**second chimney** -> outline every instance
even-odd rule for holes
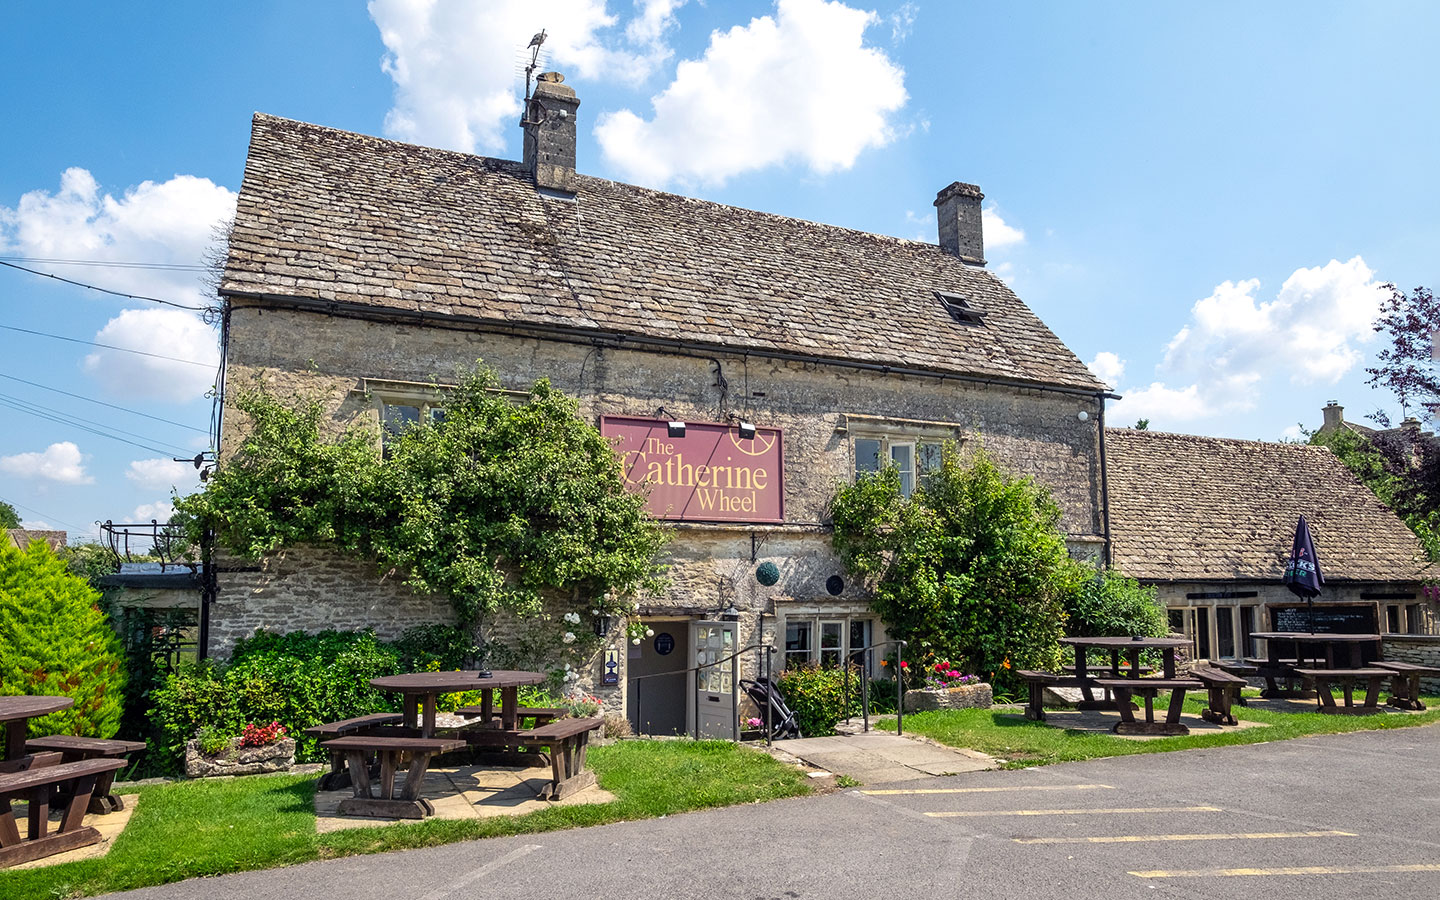
[[[933,204],[937,209],[940,248],[969,264],[981,266],[985,265],[981,216],[981,205],[984,195],[976,185],[958,182],[954,182],[939,192]]]
[[[528,103],[521,123],[524,134],[523,163],[538,188],[574,194],[576,190],[576,111],[580,103],[573,89],[562,84],[563,77],[557,73],[542,73]]]
[[[1334,400],[1330,400],[1322,410],[1323,416],[1323,422],[1320,431],[1327,432],[1342,428],[1344,424],[1344,408]]]

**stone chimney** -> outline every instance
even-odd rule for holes
[[[1327,432],[1343,427],[1344,422],[1343,407],[1331,399],[1323,409],[1323,422],[1320,431]]]
[[[573,89],[562,84],[563,76],[557,73],[542,73],[528,102],[521,123],[524,134],[523,162],[538,188],[573,194],[576,189],[576,111],[580,103]]]
[[[937,209],[939,237],[939,246],[946,252],[959,258],[965,263],[981,266],[985,265],[981,216],[981,205],[984,195],[976,185],[958,182],[954,182],[938,193],[934,205]]]

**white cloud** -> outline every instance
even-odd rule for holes
[[[1023,230],[1006,223],[1001,217],[995,206],[983,208],[981,213],[984,245],[987,252],[1006,247],[1024,243],[1025,237]]]
[[[654,115],[648,121],[628,109],[602,114],[594,131],[607,160],[632,181],[659,186],[673,181],[717,184],[744,172],[776,165],[797,163],[820,175],[851,167],[862,150],[887,144],[897,135],[891,116],[907,102],[903,70],[882,51],[864,44],[865,31],[880,20],[874,13],[823,0],[778,0],[775,15],[755,18],[746,25],[712,33],[703,57],[679,62],[673,82],[651,100]]]
[[[21,520],[20,527],[27,530],[42,531],[55,530],[50,524],[41,520],[27,520]]]
[[[1262,299],[1259,279],[1224,282],[1192,306],[1190,319],[1170,341],[1158,370],[1165,378],[1140,391],[1130,392],[1114,407],[1125,416],[1154,414],[1169,419],[1190,420],[1252,409],[1264,382],[1282,379],[1294,385],[1333,384],[1361,363],[1364,354],[1359,346],[1374,339],[1373,324],[1386,292],[1360,256],[1344,262],[1333,260],[1323,266],[1298,269],[1287,278],[1272,300]],[[1167,388],[1167,382],[1189,384],[1182,388]]]
[[[84,370],[93,376],[111,393],[119,396],[152,398],[178,402],[187,402],[202,397],[213,383],[219,356],[217,333],[193,314],[180,310],[158,308],[123,311],[109,321],[95,336],[96,342],[154,354],[147,356],[100,348],[85,357]],[[196,361],[198,365],[178,360]]]
[[[28,452],[0,458],[0,471],[23,478],[35,478],[76,485],[93,483],[95,479],[85,472],[84,463],[88,457],[81,452],[76,444],[67,441],[52,444],[42,452]]]
[[[1107,351],[1102,351],[1097,353],[1094,359],[1087,366],[1093,374],[1113,390],[1118,387],[1123,377],[1126,363],[1117,354]]]
[[[542,25],[548,28],[541,62],[573,79],[608,77],[631,83],[640,83],[672,53],[663,41],[679,2],[647,0],[627,31],[636,49],[621,48],[604,38],[619,20],[607,12],[604,0],[549,0],[542,9],[530,0],[372,0],[367,7],[387,50],[381,66],[395,84],[394,104],[385,117],[385,133],[394,138],[468,152],[498,152],[517,135],[524,79],[516,70],[529,60],[526,46]]]
[[[896,43],[904,41],[912,33],[914,24],[918,16],[918,8],[914,3],[906,1],[887,18],[892,28],[891,40]]]
[[[192,463],[187,461],[177,462],[169,458],[153,458],[130,461],[125,477],[144,489],[172,489],[181,490],[192,489],[199,481],[198,472]]]
[[[173,504],[167,501],[162,500],[138,506],[132,511],[133,521],[137,523],[147,523],[152,520],[163,523],[169,520],[174,511]]]
[[[62,173],[58,192],[35,190],[24,194],[15,208],[0,207],[0,248],[10,254],[44,258],[200,265],[214,240],[214,227],[233,215],[237,195],[207,179],[181,174],[161,183],[146,181],[125,191],[119,198],[103,191],[87,169],[72,167]],[[38,263],[31,267],[127,293],[134,293],[187,304],[200,304],[205,298],[202,273],[191,270],[90,268]]]

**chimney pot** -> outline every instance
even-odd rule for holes
[[[1322,410],[1323,417],[1322,432],[1327,432],[1344,427],[1344,408],[1332,399]]]
[[[965,263],[981,266],[985,265],[981,216],[981,202],[984,196],[978,186],[955,181],[938,193],[934,205],[937,209],[939,244],[944,251],[959,258]]]
[[[522,127],[524,133],[523,162],[538,188],[574,194],[576,190],[576,126],[575,113],[580,103],[573,88],[563,84],[558,73],[542,73],[526,106]]]

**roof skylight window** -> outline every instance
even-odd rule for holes
[[[970,307],[962,295],[940,291],[934,291],[935,295],[942,305],[955,321],[961,324],[973,326],[984,326],[983,315]]]

